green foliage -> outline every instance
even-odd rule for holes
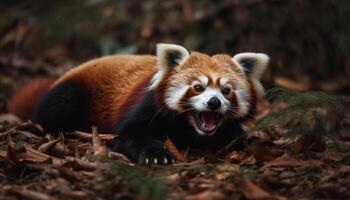
[[[137,166],[131,166],[125,163],[116,161],[109,161],[111,167],[116,175],[120,177],[126,184],[129,188],[131,193],[142,197],[142,199],[165,199],[167,190],[167,187],[165,182],[162,178],[160,173],[154,173],[150,171],[152,170],[147,169]]]
[[[267,93],[269,97],[273,99],[272,112],[260,120],[256,123],[255,130],[268,129],[274,126],[281,128],[286,131],[287,135],[292,136],[296,136],[304,134],[312,134],[334,136],[338,135],[342,130],[348,128],[348,124],[342,121],[346,117],[350,117],[350,109],[344,104],[350,101],[348,97],[337,95],[331,95],[324,92],[314,91],[300,92],[278,88],[274,88]]]

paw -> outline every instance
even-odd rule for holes
[[[143,148],[139,155],[137,160],[138,164],[147,165],[167,165],[176,163],[174,158],[166,148],[162,142],[157,140],[153,140]]]

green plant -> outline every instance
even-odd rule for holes
[[[349,125],[344,119],[350,117],[350,109],[345,105],[349,101],[349,97],[338,95],[333,95],[318,91],[299,92],[280,88],[275,88],[267,91],[267,96],[272,99],[272,109],[271,113],[264,117],[256,123],[254,130],[259,130],[272,128],[276,126],[283,129],[287,136],[297,136],[305,134],[314,134],[320,136],[329,136],[332,138],[338,137],[342,130],[348,129]]]

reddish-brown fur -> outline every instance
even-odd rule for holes
[[[41,96],[45,94],[49,89],[52,84],[53,84],[54,80],[46,79],[34,79],[28,83],[14,94],[8,103],[8,111],[18,116],[23,119],[29,119],[31,116],[33,111]]]
[[[136,103],[141,99],[132,99],[135,98],[142,97],[145,91],[145,90],[139,91],[140,86],[144,85],[149,82],[150,78],[156,71],[156,58],[153,56],[106,56],[106,57],[95,59],[79,66],[73,69],[56,81],[55,85],[65,82],[73,82],[88,93],[89,98],[88,119],[88,123],[96,125],[101,128],[101,131],[109,131],[113,130],[115,123],[122,114],[130,109],[125,110],[125,106],[131,106],[130,103]],[[132,91],[139,94],[131,96]]]

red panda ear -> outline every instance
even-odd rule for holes
[[[156,74],[153,77],[151,81],[150,89],[154,89],[161,81],[168,72],[173,68],[183,63],[189,56],[189,52],[183,47],[179,45],[162,43],[158,43],[160,44],[157,44],[157,64],[158,70]]]
[[[163,70],[167,71],[172,68],[179,65],[189,56],[189,52],[183,47],[179,45],[162,43],[158,43],[160,44],[157,44],[157,62],[159,70]]]
[[[244,53],[240,53],[235,55],[232,59],[234,61],[238,63],[252,79],[256,79],[259,80],[261,76],[266,69],[269,61],[269,57],[267,54],[261,53],[246,52]]]
[[[259,97],[262,97],[264,94],[264,89],[260,81],[258,80],[262,77],[261,76],[266,69],[269,62],[269,57],[267,54],[261,53],[246,52],[244,53],[240,53],[235,55],[232,59],[232,60],[240,65],[245,71],[248,77],[251,79],[253,86],[257,92]]]

